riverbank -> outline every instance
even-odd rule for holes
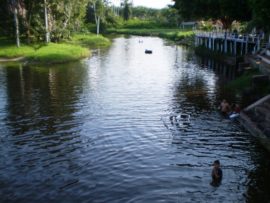
[[[246,108],[241,112],[239,121],[245,128],[248,131],[256,138],[260,141],[263,146],[270,152],[270,100],[270,94],[263,98]]]
[[[244,99],[242,99],[244,102],[244,106],[247,106],[267,95],[270,94],[270,81],[264,78],[269,78],[269,75],[265,74],[265,73],[261,67],[261,65],[255,63],[255,60],[252,64],[253,57],[249,56],[251,57],[246,57],[245,62],[242,62],[247,66],[245,67],[239,67],[242,65],[238,64],[237,65],[238,71],[242,71],[241,75],[237,77],[233,80],[229,82],[226,86],[227,91],[232,91],[239,95]]]
[[[38,44],[33,44],[29,45],[23,44],[18,49],[11,40],[1,38],[0,49],[0,62],[15,61],[24,61],[31,64],[51,64],[64,63],[79,60],[83,58],[87,57],[91,55],[90,49],[99,47],[110,46],[110,40],[100,35],[98,36],[94,34],[76,34],[71,37],[71,39],[60,43]]]
[[[178,44],[186,45],[190,46],[194,46],[194,37],[195,35],[193,31],[189,30],[183,30],[176,28],[124,28],[118,29],[112,28],[107,30],[108,33],[121,34],[133,35],[142,36],[155,36],[167,39],[174,41]]]

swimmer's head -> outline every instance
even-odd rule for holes
[[[220,167],[220,161],[219,160],[215,160],[213,164],[214,167]]]

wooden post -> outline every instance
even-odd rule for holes
[[[246,55],[248,52],[248,37],[247,35],[245,39],[246,39],[245,53]]]
[[[240,53],[242,57],[243,54],[243,40],[241,43],[241,52]]]
[[[234,40],[234,54],[236,57],[237,53],[237,43],[235,39]]]
[[[221,52],[222,54],[223,52],[223,43],[220,44]]]
[[[226,30],[225,34],[224,38],[225,36],[224,41],[224,51],[226,55],[227,51],[227,32]]]
[[[261,50],[260,49],[260,38],[258,36],[257,41],[257,51]]]
[[[234,42],[230,41],[230,53],[233,54],[233,43]]]
[[[224,51],[226,55],[228,51],[228,49],[227,45],[228,47],[227,40],[226,38],[224,41]]]

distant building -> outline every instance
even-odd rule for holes
[[[184,29],[190,28],[195,29],[197,28],[198,23],[194,21],[189,21],[191,22],[182,22],[180,25],[181,28]]]

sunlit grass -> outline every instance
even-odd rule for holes
[[[73,61],[81,59],[86,57],[90,55],[90,50],[77,45],[65,44],[60,44],[50,43],[47,45],[43,46],[38,49],[33,53],[27,56],[27,59],[31,60],[30,61],[30,62],[39,63],[43,63],[47,64],[54,63],[61,63]]]
[[[89,56],[90,52],[89,48],[93,48],[107,46],[111,44],[110,40],[100,35],[93,34],[89,33],[90,34],[77,34],[73,35],[71,39],[62,43],[53,43],[45,44],[40,43],[28,45],[22,44],[20,48],[17,48],[14,42],[9,39],[5,38],[0,38],[0,58],[12,59],[22,57],[27,61],[31,63],[51,64],[56,63],[64,63],[81,59]]]
[[[19,48],[14,45],[0,45],[0,57],[5,58],[14,58],[27,56],[33,54],[35,52],[34,48],[29,46],[23,45],[20,47]]]
[[[100,47],[109,46],[111,44],[110,40],[106,38],[101,35],[91,34],[76,34],[74,35],[73,35],[70,42],[72,43],[79,44],[83,46],[94,48],[96,47]]]

